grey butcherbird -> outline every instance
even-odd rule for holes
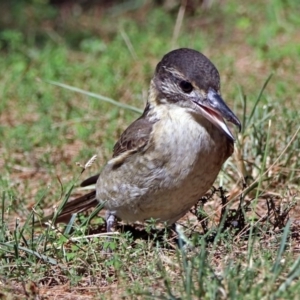
[[[83,182],[83,186],[96,183],[96,189],[90,193],[69,202],[58,217],[57,222],[68,220],[73,213],[86,210],[100,203],[104,203],[104,207],[107,211],[107,231],[110,231],[116,217],[128,222],[143,221],[152,218],[172,224],[182,217],[213,184],[223,164],[233,152],[234,146],[234,137],[224,121],[224,119],[236,125],[241,129],[240,121],[224,102],[220,93],[220,77],[217,69],[203,54],[191,49],[182,48],[166,54],[158,65],[150,85],[148,100],[143,115],[131,124],[124,132],[114,147],[113,157],[104,167],[100,173]]]

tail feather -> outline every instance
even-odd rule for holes
[[[90,177],[83,181],[80,185],[81,187],[85,187],[91,185],[96,184],[96,183],[98,179],[100,174],[96,174],[96,175]]]
[[[55,221],[55,225],[57,223],[68,223],[73,214],[82,212],[87,210],[93,207],[96,207],[99,203],[96,198],[96,192],[94,189],[94,191],[74,199],[66,203],[61,212],[57,217]],[[54,218],[54,214],[52,214],[42,219],[42,223],[44,223]]]

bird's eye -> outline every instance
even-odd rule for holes
[[[193,87],[191,83],[186,81],[181,81],[179,85],[183,92],[188,93],[190,93],[193,89]]]

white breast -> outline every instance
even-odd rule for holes
[[[143,221],[152,218],[172,223],[184,215],[211,186],[219,172],[223,163],[231,153],[228,146],[229,141],[225,134],[215,127],[205,119],[191,115],[183,109],[174,107],[165,112],[161,111],[163,115],[153,128],[153,133],[148,146],[144,151],[129,156],[121,166],[115,169],[109,164],[104,168],[97,185],[97,197],[101,203],[105,201],[106,208],[125,221]]]

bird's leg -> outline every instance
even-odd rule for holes
[[[112,229],[116,221],[116,217],[114,213],[110,211],[106,211],[106,228],[107,232],[112,232]]]
[[[110,233],[114,231],[112,229],[116,222],[116,217],[114,212],[107,210],[106,213],[106,229],[107,233]],[[109,243],[109,245],[106,250],[108,254],[109,253],[112,253],[114,251],[114,247]],[[107,242],[110,242],[111,240],[111,236],[108,236],[107,238]]]

